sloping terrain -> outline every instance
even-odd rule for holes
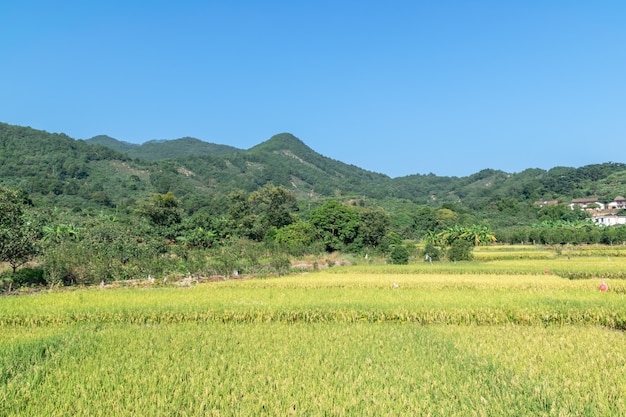
[[[572,198],[593,196],[608,201],[618,195],[626,195],[626,165],[622,163],[596,164],[578,168],[558,167],[547,170],[530,168],[517,174],[489,169],[462,178],[417,174],[393,179],[385,175],[368,171],[321,155],[290,133],[281,133],[247,150],[208,143],[190,137],[168,141],[153,141],[140,145],[129,144],[103,135],[85,141],[30,128],[0,123],[0,182],[24,189],[34,200],[71,207],[126,206],[152,192],[164,193],[170,191],[196,205],[218,201],[234,190],[253,191],[268,183],[284,186],[293,191],[299,200],[334,198],[346,200],[409,200],[415,203],[432,205],[453,204],[475,211],[496,209],[502,205],[531,204],[535,201],[557,199],[564,202]]]

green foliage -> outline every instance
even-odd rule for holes
[[[589,218],[589,214],[578,207],[574,207],[574,209],[570,209],[567,205],[560,204],[558,205],[549,205],[542,207],[538,210],[538,219],[543,222],[555,222],[559,221],[570,222],[581,221]]]
[[[438,224],[437,220],[435,216],[435,211],[430,207],[426,206],[422,206],[417,209],[413,215],[414,221],[414,227],[418,235],[421,236],[425,234],[430,230],[435,230],[438,228]]]
[[[188,248],[210,248],[215,244],[216,240],[216,235],[214,232],[205,229],[201,227],[196,228],[191,230],[186,231],[184,235],[177,237],[177,241],[183,244]]]
[[[120,207],[125,201],[143,197],[150,193],[175,192],[181,198],[193,195],[225,195],[239,188],[249,193],[269,183],[289,189],[301,200],[314,200],[319,197],[332,197],[356,195],[378,200],[387,199],[407,199],[432,208],[432,213],[418,213],[412,226],[405,223],[397,231],[404,237],[419,237],[423,231],[449,227],[456,220],[445,217],[445,212],[434,214],[443,204],[463,201],[463,206],[481,214],[480,218],[469,221],[475,223],[487,218],[501,224],[530,219],[534,212],[530,208],[535,200],[560,198],[564,203],[569,198],[598,194],[603,201],[626,193],[624,182],[626,165],[618,163],[597,164],[578,168],[557,167],[550,170],[531,169],[515,174],[486,169],[467,177],[439,177],[433,174],[415,175],[393,179],[327,158],[318,154],[292,135],[280,134],[248,150],[206,143],[190,138],[167,141],[154,141],[141,146],[122,143],[111,138],[102,137],[87,141],[74,140],[62,134],[54,134],[23,127],[0,124],[0,176],[8,185],[21,187],[31,195],[68,207]],[[155,161],[131,160],[126,154]],[[140,149],[145,155],[132,154]]]
[[[138,214],[145,217],[157,226],[168,227],[181,222],[182,214],[179,203],[175,196],[169,191],[164,194],[153,194],[147,199],[140,204],[137,210]]]
[[[439,208],[434,213],[434,219],[438,230],[449,228],[456,224],[458,220],[458,213],[450,209],[446,208]]]
[[[456,225],[437,234],[435,239],[432,235],[428,240],[432,245],[440,245],[444,244],[449,246],[457,240],[463,240],[468,241],[475,246],[490,244],[496,241],[496,238],[487,226],[481,225],[462,226]]]
[[[241,263],[240,255],[231,249],[224,249],[218,254],[212,258],[212,265],[217,274],[228,278],[239,272],[239,266]]]
[[[387,233],[380,244],[379,249],[384,253],[388,253],[394,245],[402,245],[402,239],[400,235],[392,231]]]
[[[237,268],[248,271],[264,271],[272,257],[283,254],[294,256],[340,250],[355,253],[385,256],[404,239],[424,239],[434,253],[460,239],[483,245],[494,241],[495,234],[501,242],[530,243],[557,245],[595,243],[617,245],[626,241],[626,227],[596,227],[587,220],[587,212],[569,209],[565,204],[571,197],[598,196],[603,203],[626,193],[626,165],[610,163],[576,168],[557,167],[550,170],[530,169],[515,175],[488,169],[463,178],[416,175],[393,179],[322,157],[291,134],[280,134],[248,150],[209,145],[190,138],[172,141],[156,141],[141,146],[121,143],[110,138],[100,138],[96,141],[75,141],[69,137],[0,123],[0,176],[3,186],[20,187],[21,214],[16,221],[5,221],[3,247],[13,250],[13,270],[29,259],[42,264],[46,281],[55,282],[97,283],[104,280],[144,277],[148,273],[204,269],[208,273],[217,272],[203,256],[223,256],[220,251],[236,242],[247,242],[229,250]],[[110,148],[130,153],[140,148],[150,154],[135,160]],[[559,199],[562,205],[536,208],[535,200]],[[34,257],[39,246],[41,257]]]
[[[253,227],[254,233],[257,240],[262,240],[269,229],[273,227],[278,229],[293,223],[294,219],[293,214],[297,207],[295,195],[284,187],[267,184],[251,194],[248,198],[252,213],[256,216]]]
[[[270,260],[270,265],[273,270],[279,275],[284,275],[289,272],[290,264],[290,260],[287,256],[281,255],[274,255]]]
[[[274,237],[274,241],[278,244],[279,248],[281,248],[291,255],[298,256],[302,255],[312,248],[311,247],[314,242],[315,233],[312,223],[302,221],[298,221],[283,227],[277,230]]]
[[[324,243],[327,251],[335,251],[340,249],[353,242],[357,236],[359,224],[359,214],[355,209],[343,205],[336,201],[329,201],[312,211],[310,217],[310,222],[314,227]]]
[[[43,226],[43,233],[42,242],[60,243],[65,240],[78,240],[80,235],[80,230],[73,225],[59,224],[55,226],[48,226],[50,225]]]
[[[408,264],[409,258],[409,251],[405,246],[401,245],[395,245],[392,249],[390,255],[390,263],[398,265],[404,265]]]
[[[389,215],[381,208],[366,208],[360,211],[360,222],[358,230],[358,235],[361,241],[364,246],[376,248],[382,243],[389,230],[390,220]]]
[[[129,157],[134,158],[150,160],[157,160],[175,158],[186,156],[199,155],[214,155],[229,154],[240,150],[234,147],[204,142],[198,139],[187,137],[171,140],[152,140],[139,145],[116,140],[107,136],[102,135],[86,140],[87,143],[94,144],[98,144],[126,153]]]
[[[422,255],[424,257],[425,261],[438,261],[441,259],[442,255],[441,250],[435,246],[430,242],[426,242],[423,250]]]
[[[472,226],[465,227],[459,238],[471,241],[475,246],[485,245],[493,243],[497,240],[496,238],[488,227],[483,225],[470,225]]]
[[[297,209],[296,199],[293,193],[281,186],[275,186],[271,184],[267,184],[258,190],[247,195],[245,192],[240,190],[229,195],[230,204],[229,213],[232,220],[238,227],[240,234],[251,239],[258,241],[264,240],[267,232],[272,228],[278,229],[290,224],[295,220],[293,212]]]
[[[474,246],[471,241],[461,239],[457,239],[452,242],[448,251],[448,259],[451,261],[471,261],[473,258],[473,250]]]
[[[25,221],[25,198],[21,191],[4,187],[0,187],[0,262],[8,262],[11,266],[14,273],[16,272],[17,268],[29,261],[34,257],[37,251],[35,244],[36,233],[29,224]]]
[[[50,285],[70,285],[74,284],[85,285],[97,284],[103,281],[123,280],[140,277],[144,278],[150,273],[154,275],[163,273],[165,269],[163,254],[167,252],[167,248],[158,237],[152,236],[142,223],[126,219],[121,221],[113,217],[100,216],[84,220],[82,227],[73,229],[81,231],[78,235],[54,234],[55,238],[42,241],[42,265],[46,282]],[[51,230],[65,230],[62,228],[56,227]]]
[[[40,268],[23,267],[14,272],[7,272],[0,273],[0,289],[4,290],[15,289],[22,287],[46,285],[43,270]]]

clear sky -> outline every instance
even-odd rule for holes
[[[599,162],[626,162],[626,1],[577,0],[475,1],[366,0],[160,1],[113,0],[47,1],[18,0],[0,3],[0,121],[86,139],[102,133],[131,143],[188,136],[247,149],[281,132],[290,132],[322,155],[394,177],[415,174],[466,176],[488,167],[516,173],[528,168],[576,167]]]

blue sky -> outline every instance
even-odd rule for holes
[[[0,121],[86,139],[101,134],[134,143],[187,136],[246,149],[282,132],[290,132],[323,155],[392,177],[431,173],[448,176],[466,176],[488,167],[516,173],[528,168],[576,167],[599,162],[626,162],[626,2],[620,1],[340,1],[131,1],[20,1],[1,2],[0,12]]]

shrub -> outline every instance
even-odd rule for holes
[[[289,272],[290,265],[290,261],[288,257],[283,255],[276,255],[270,259],[270,265],[273,270],[279,275],[284,275]]]
[[[472,242],[466,240],[458,239],[453,241],[450,248],[448,252],[448,257],[450,261],[468,261],[473,259],[473,250],[474,246]]]
[[[26,267],[18,270],[14,273],[10,275],[11,280],[12,278],[14,288],[16,287],[36,285],[46,285],[46,280],[44,279],[43,268],[30,268]]]
[[[423,256],[426,262],[427,261],[429,260],[436,261],[440,260],[441,256],[441,250],[436,247],[429,242],[428,241],[425,245],[423,252]]]
[[[406,247],[401,245],[397,245],[393,247],[390,256],[390,260],[392,264],[408,264],[409,253]]]

